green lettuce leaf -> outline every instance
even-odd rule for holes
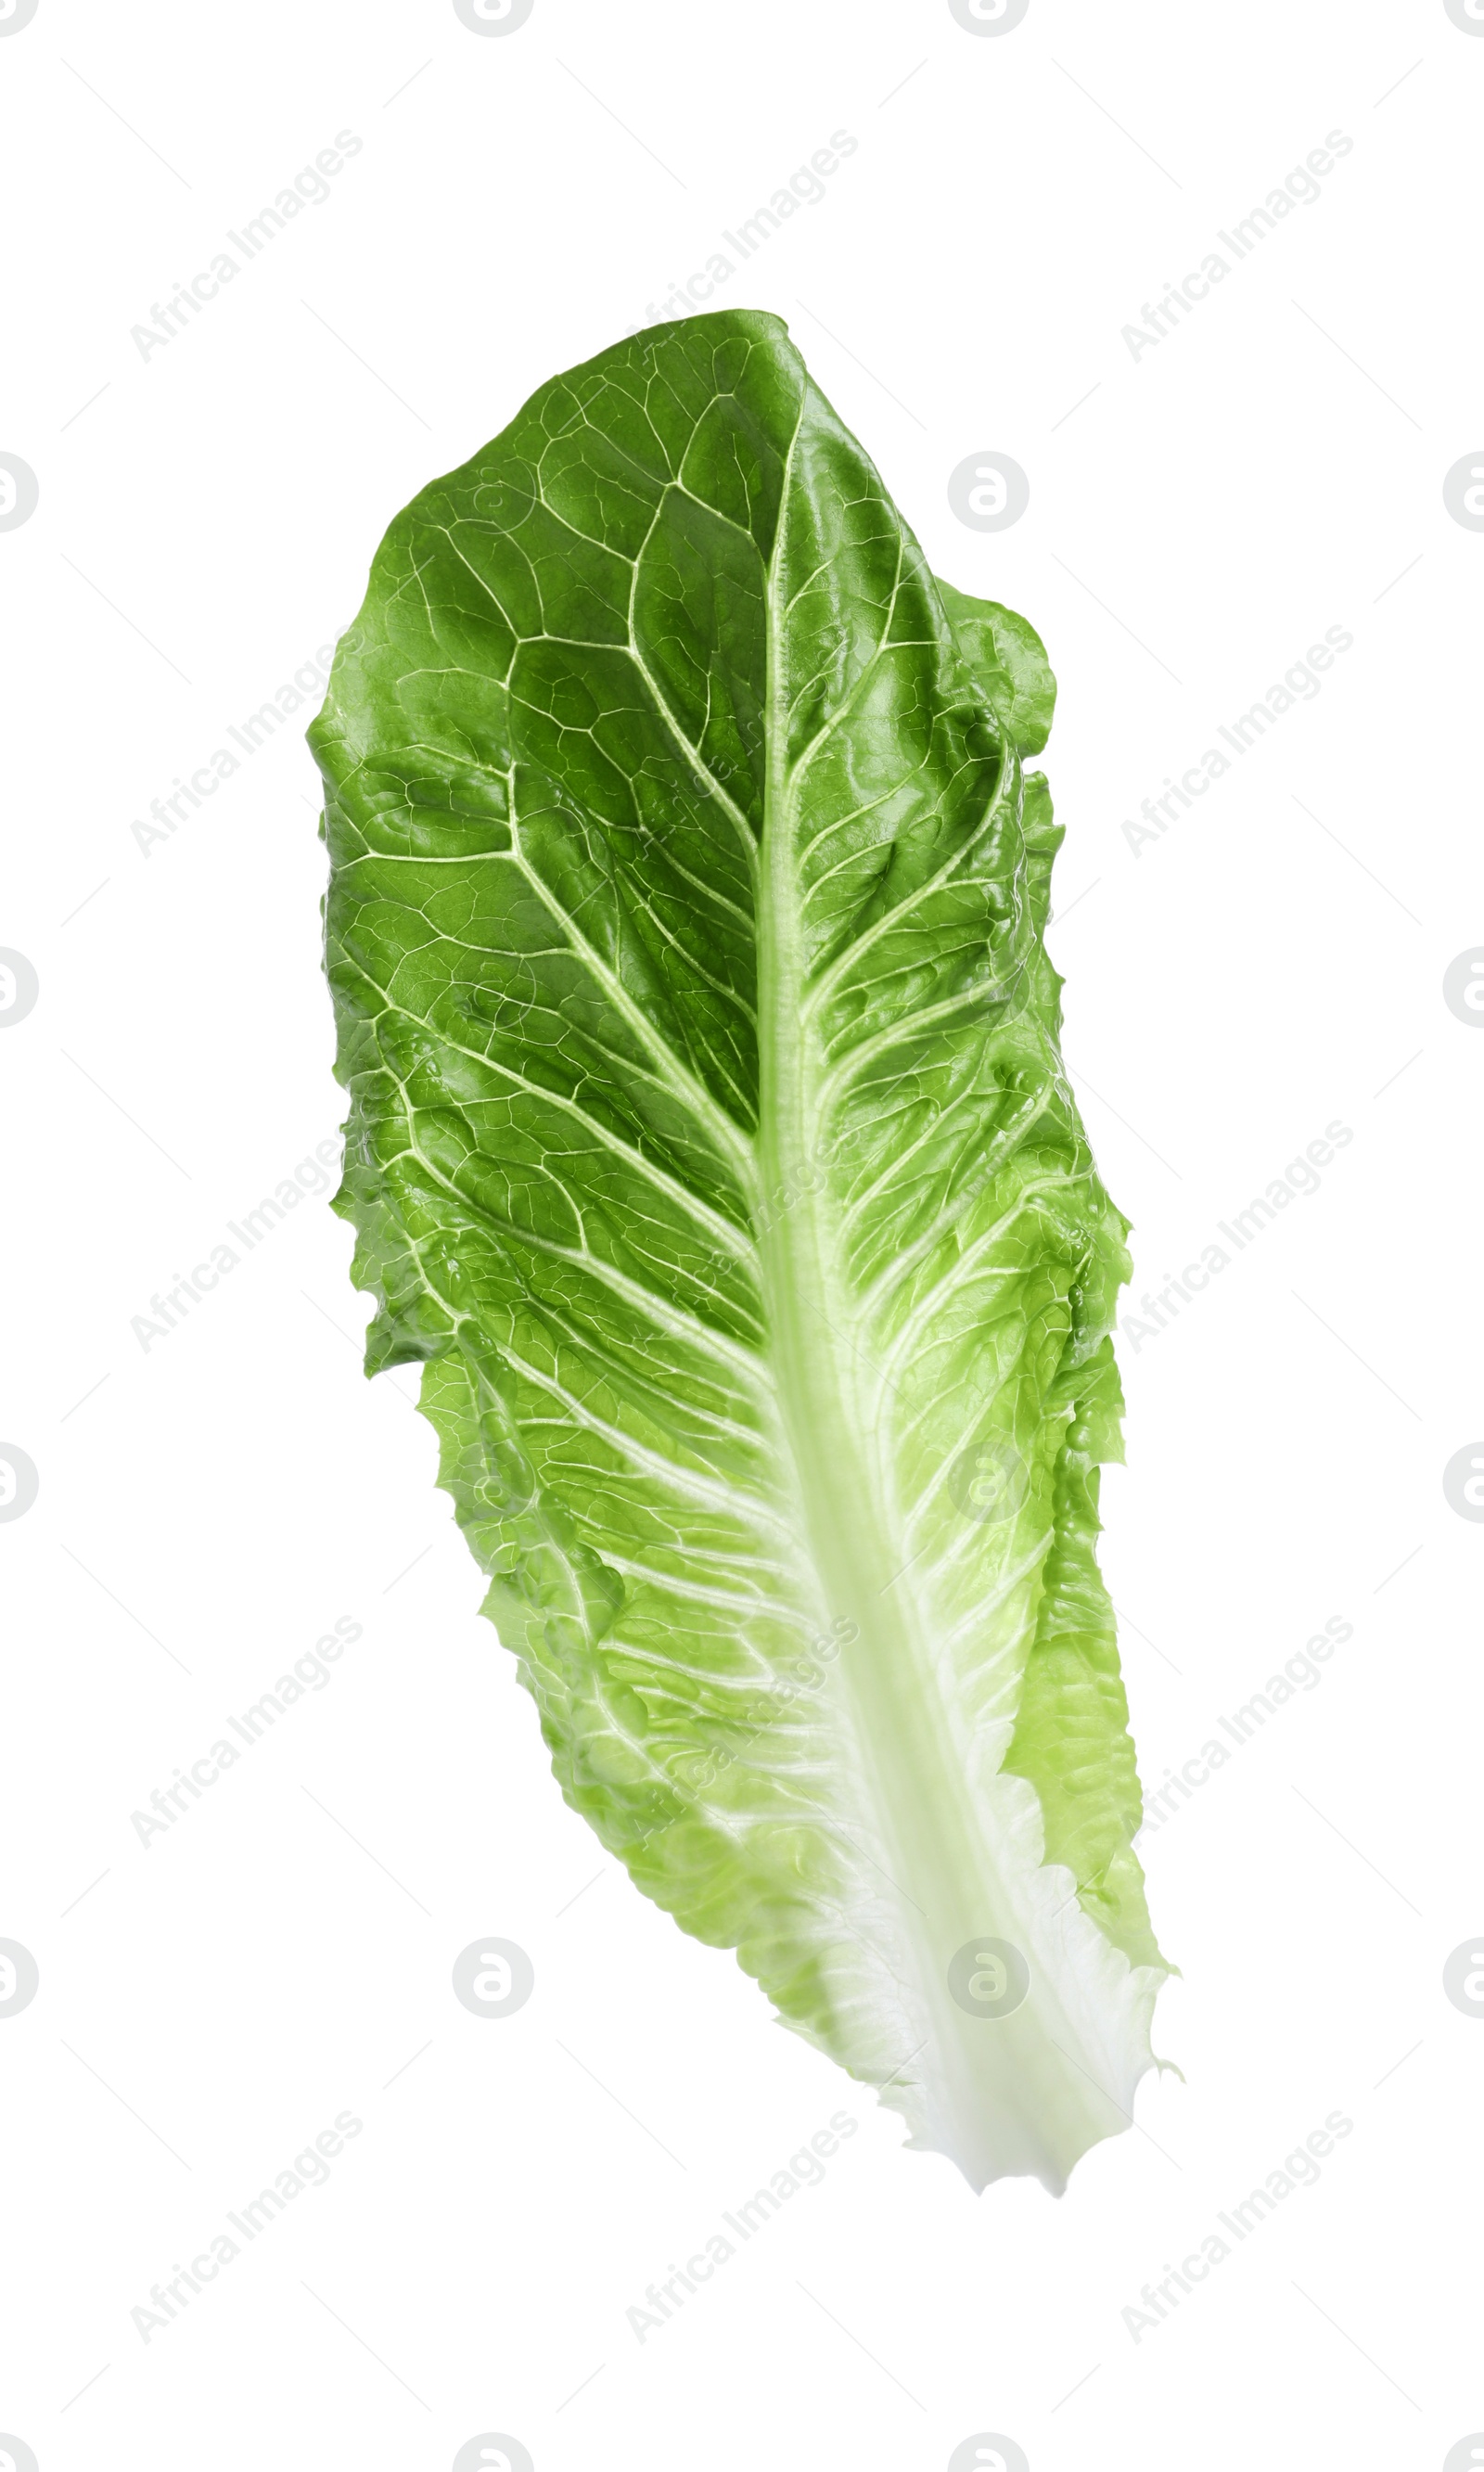
[[[1126,1225],[1101,1187],[1058,1053],[1059,984],[1042,943],[1058,827],[1019,756],[1045,744],[1055,686],[1026,622],[935,582],[871,464],[816,390],[778,319],[739,311],[649,329],[541,389],[501,435],[395,518],[310,738],[326,781],[327,961],[350,1109],[341,1210],[358,1231],[354,1277],[376,1297],[366,1370],[415,1360],[457,1515],[490,1583],[485,1606],[533,1696],[562,1791],[646,1891],[701,1941],[733,1948],[785,2020],[907,2117],[913,2145],[952,2155],[974,2185],[1024,2172],[1056,2191],[1090,2144],[1126,2126],[1163,1974],[1131,1843],[1142,1811],[1109,1603],[1095,1561],[1099,1462],[1119,1455],[1120,1394],[1110,1338]]]

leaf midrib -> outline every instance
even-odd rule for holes
[[[907,1907],[935,1909],[939,1928],[978,1873],[972,1806],[961,1762],[944,1732],[953,1723],[935,1690],[909,1586],[893,1595],[901,1559],[889,1491],[861,1412],[855,1301],[835,1291],[828,1270],[836,1240],[813,1159],[827,1066],[804,1005],[810,982],[798,882],[798,766],[789,766],[784,636],[788,616],[780,584],[796,432],[785,466],[778,531],[767,573],[766,774],[758,929],[761,1152],[764,1188],[796,1193],[760,1243],[766,1327],[770,1330],[783,1422],[790,1444],[801,1547],[822,1591],[821,1620],[850,1616],[860,1633],[841,1667],[845,1702],[883,1797],[885,1842],[906,1870],[899,1884]]]

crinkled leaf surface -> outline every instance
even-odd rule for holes
[[[312,737],[326,782],[327,958],[351,1108],[341,1209],[357,1227],[356,1279],[377,1297],[367,1369],[417,1359],[445,1484],[490,1586],[486,1606],[535,1699],[561,1789],[646,1891],[699,1939],[733,1948],[789,2023],[871,2085],[976,2184],[1018,2172],[1059,2189],[1079,2153],[1127,2122],[1162,1975],[1131,1843],[1141,1806],[1109,1604],[1095,1566],[1098,1463],[1118,1454],[1120,1396],[1109,1338],[1125,1225],[1100,1185],[1058,1056],[1059,985],[1041,943],[1056,832],[1044,782],[1019,762],[1045,743],[1055,688],[1026,622],[935,582],[871,464],[813,384],[779,320],[741,311],[651,329],[543,388],[500,436],[391,524]]]

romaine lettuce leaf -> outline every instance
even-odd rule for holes
[[[780,320],[741,311],[649,329],[541,389],[501,435],[395,518],[311,736],[326,782],[327,961],[351,1105],[341,1209],[358,1231],[354,1277],[376,1297],[366,1369],[418,1359],[444,1485],[490,1585],[485,1606],[534,1697],[561,1789],[645,1890],[700,1940],[733,1948],[786,2020],[907,2116],[915,2145],[952,2155],[974,2184],[1028,2172],[1055,2190],[1087,2147],[1127,2124],[1162,1976],[1131,1842],[1142,1811],[1108,1600],[1095,1565],[1098,1463],[1119,1454],[1120,1393],[1109,1338],[1126,1225],[1101,1187],[1058,1054],[1059,984],[1042,943],[1058,827],[1019,756],[1045,744],[1055,686],[1026,622],[935,582],[873,467],[810,379]]]

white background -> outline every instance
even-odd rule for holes
[[[40,1000],[3,1035],[8,1328],[0,1429],[40,1470],[35,1507],[0,1530],[7,1597],[0,1775],[0,1931],[35,1954],[39,1995],[0,2026],[5,2137],[0,2423],[48,2471],[433,2466],[481,2432],[513,2433],[542,2472],[941,2467],[970,2435],[1007,2433],[1034,2467],[1436,2466],[1484,2417],[1478,2238],[1483,2024],[1444,1998],[1444,1961],[1479,1928],[1480,1531],[1444,1500],[1443,1465],[1484,1431],[1475,1234],[1481,1038],[1443,1002],[1445,966],[1483,939],[1476,708],[1484,541],[1445,511],[1443,474],[1484,440],[1477,281],[1484,49],[1433,0],[1254,0],[1242,9],[1037,0],[1012,34],[978,39],[939,0],[542,1],[515,35],[483,40],[442,0],[262,0],[253,10],[44,0],[0,46],[6,361],[0,444],[38,475],[37,511],[0,538],[9,853],[0,939],[35,963]],[[902,2152],[900,2121],[770,2020],[755,1985],[645,1903],[560,1799],[400,1373],[364,1383],[348,1231],[310,1199],[166,1338],[142,1348],[130,1321],[341,1123],[318,948],[322,859],[300,715],[148,856],[130,828],[349,621],[391,513],[504,424],[536,384],[615,341],[840,129],[859,149],[717,297],[779,310],[943,574],[1028,613],[1061,679],[1048,768],[1068,836],[1056,882],[1069,1058],[1106,1178],[1135,1224],[1136,1295],[1179,1268],[1335,1119],[1354,1136],[1323,1177],[1155,1339],[1123,1340],[1129,1464],[1105,1482],[1106,1547],[1143,1774],[1156,1785],[1332,1615],[1354,1636],[1145,1846],[1169,1986],[1136,2130],[1094,2151],[1059,2203],[1023,2182],[974,2199],[947,2161]],[[839,2108],[860,2127],[813,2187],[642,2345],[624,2313]],[[188,1816],[142,1847],[130,1818],[343,1615],[365,1637]],[[316,2187],[147,2343],[130,2314],[344,2109],[365,2127]],[[1354,646],[1191,813],[1136,856],[1120,827],[1334,625]],[[1139,2341],[1121,2313],[1334,2110],[1354,2127],[1307,2186]],[[1174,333],[1135,360],[1119,332],[1336,129],[1354,150]],[[143,358],[130,332],[344,129],[363,151],[181,334]],[[453,1958],[483,1933],[529,1950],[537,1990],[516,2017],[477,2020],[452,1998]],[[986,536],[951,513],[947,474],[979,449],[1014,455],[1032,483],[1024,519]]]

